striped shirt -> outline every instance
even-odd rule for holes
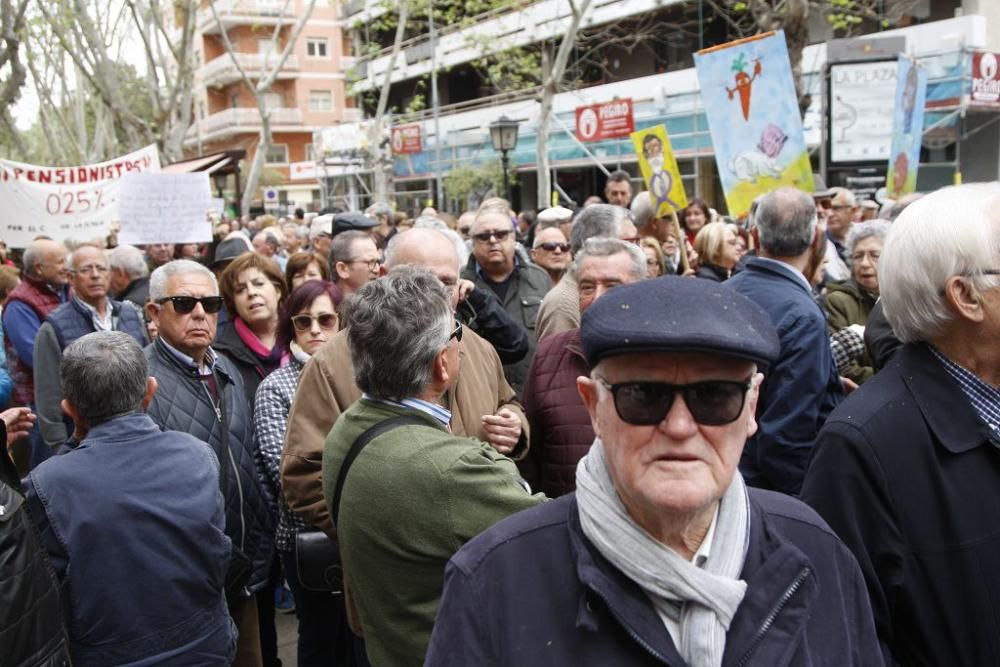
[[[948,375],[957,382],[966,397],[983,423],[990,427],[995,434],[1000,434],[1000,390],[985,382],[969,370],[954,362],[944,356],[932,346],[928,346],[930,350],[941,363]]]
[[[389,399],[377,399],[365,393],[362,398],[374,402],[397,407],[417,410],[426,413],[450,430],[451,411],[439,405],[415,398],[406,398],[401,401],[397,401]]]

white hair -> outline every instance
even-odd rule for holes
[[[126,273],[130,278],[139,278],[146,277],[149,271],[142,251],[134,246],[128,245],[121,245],[110,251],[107,256],[110,269],[120,269]]]
[[[178,275],[197,274],[207,275],[210,279],[214,289],[214,294],[218,295],[218,285],[215,275],[205,266],[195,261],[182,259],[171,261],[154,270],[150,278],[149,289],[149,296],[151,301],[155,302],[167,296],[166,286],[170,277]]]
[[[929,340],[941,334],[954,316],[947,303],[943,290],[949,277],[967,276],[976,290],[985,290],[1000,285],[1000,278],[983,274],[983,270],[1000,268],[1000,223],[993,220],[1000,201],[1000,183],[956,185],[941,189],[910,204],[893,224],[882,252],[879,265],[879,284],[885,315],[897,337],[905,343]]]

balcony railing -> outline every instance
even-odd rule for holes
[[[272,25],[279,19],[289,23],[288,19],[295,17],[294,4],[281,0],[208,0],[214,3],[216,12],[219,18],[227,27],[251,22],[257,24]],[[218,23],[209,7],[197,11],[197,27],[200,31],[213,33],[218,31]]]
[[[227,109],[207,116],[189,128],[186,137],[187,141],[195,140],[200,135],[202,141],[216,140],[233,134],[259,131],[261,123],[258,109],[251,107],[240,107]],[[282,127],[303,125],[302,110],[295,108],[273,108],[270,117],[272,129]]]
[[[201,83],[206,86],[221,86],[237,81],[241,78],[238,68],[229,54],[225,54],[212,59],[199,69]],[[257,78],[264,75],[277,65],[280,59],[280,53],[263,54],[259,53],[237,53],[236,58],[244,72],[251,78]],[[278,78],[285,78],[299,71],[299,64],[297,56],[289,55],[284,64]]]

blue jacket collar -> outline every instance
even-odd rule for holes
[[[747,261],[745,269],[752,272],[766,273],[782,277],[796,284],[799,288],[803,289],[806,293],[811,295],[811,291],[808,282],[803,274],[792,267],[778,260],[761,257],[754,257]]]

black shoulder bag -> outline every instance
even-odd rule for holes
[[[321,592],[341,593],[343,589],[342,582],[342,571],[338,543],[320,530],[308,530],[296,533],[294,557],[300,585],[307,590]],[[360,452],[371,440],[393,429],[408,425],[427,425],[426,420],[417,417],[403,415],[383,421],[367,429],[355,440],[344,459],[339,471],[331,506],[331,519],[335,527],[339,516],[339,510],[342,492],[348,471]]]

